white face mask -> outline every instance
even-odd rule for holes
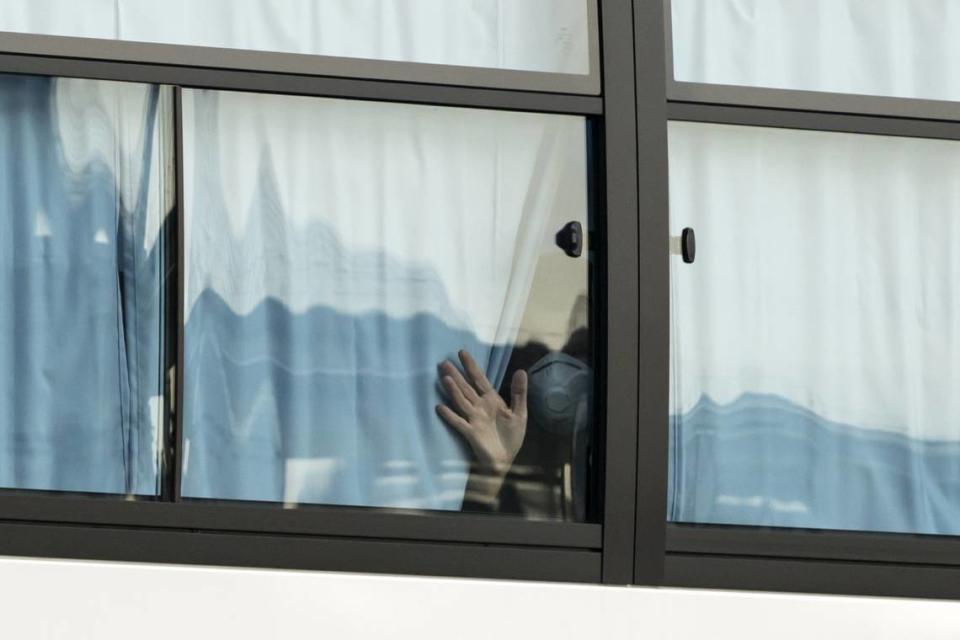
[[[588,410],[592,380],[591,369],[579,360],[560,352],[552,352],[537,361],[528,371],[529,383],[529,410],[532,423],[548,431],[558,434],[570,434],[588,427]]]

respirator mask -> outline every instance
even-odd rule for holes
[[[572,434],[588,428],[589,404],[592,381],[592,374],[590,368],[579,360],[560,352],[552,352],[537,361],[528,371],[529,386],[528,395],[529,410],[537,425],[550,432],[559,435]]]
[[[579,360],[561,352],[551,352],[538,361],[528,370],[528,407],[532,423],[545,431],[569,439],[571,455],[569,486],[571,515],[575,520],[582,521],[586,517],[592,438],[590,422],[593,378],[591,368]]]

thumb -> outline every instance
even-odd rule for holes
[[[527,406],[528,378],[526,372],[522,370],[517,370],[512,377],[511,385],[512,411],[526,418]]]

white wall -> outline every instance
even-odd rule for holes
[[[377,576],[362,575],[20,559],[0,559],[0,626],[3,638],[138,639],[229,638],[233,640],[313,637],[336,638],[484,639],[523,638],[535,639],[656,638],[712,640],[762,638],[912,639],[960,638],[960,603],[932,601],[760,594]]]

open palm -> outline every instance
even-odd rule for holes
[[[502,478],[507,473],[523,442],[527,423],[527,375],[522,369],[515,373],[511,382],[511,406],[507,405],[471,356],[465,351],[461,350],[458,355],[465,374],[453,363],[448,360],[440,364],[441,380],[451,406],[441,404],[436,407],[437,412],[444,422],[461,434],[470,445],[482,470]]]

